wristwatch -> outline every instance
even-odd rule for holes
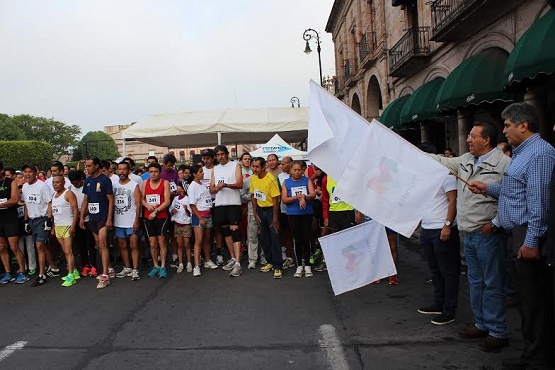
[[[451,226],[452,222],[447,220],[444,222],[444,226]]]

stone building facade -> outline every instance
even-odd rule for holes
[[[501,70],[518,41],[535,22],[551,10],[546,0],[335,0],[325,30],[333,35],[336,65],[335,95],[368,120],[381,117],[387,106],[399,98],[413,93],[423,85],[438,78],[445,79],[467,60],[479,55],[487,55],[490,59],[499,60]],[[540,79],[530,80],[516,86],[505,86],[501,83],[498,96],[474,100],[473,94],[469,95],[465,102],[449,106],[428,119],[401,123],[396,129],[411,142],[432,141],[440,151],[446,147],[452,147],[458,155],[467,151],[466,138],[474,120],[485,120],[496,123],[501,129],[500,111],[511,101],[526,101],[539,108],[541,115],[541,134],[554,142],[551,130],[555,117],[555,96],[552,92],[555,85],[553,75],[548,74]],[[503,75],[503,70],[494,72]]]

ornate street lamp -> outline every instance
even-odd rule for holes
[[[316,38],[318,57],[319,64],[320,82],[322,87],[323,85],[322,69],[321,60],[321,48],[320,43],[321,43],[320,39],[319,34],[316,30],[310,28],[305,30],[303,34],[303,38],[306,42],[305,50],[304,51],[307,55],[311,53],[312,51],[310,47],[309,42],[312,38]]]
[[[290,99],[291,105],[291,107],[294,108],[295,106],[295,102],[297,103],[297,107],[300,107],[300,101],[298,97],[294,96]]]

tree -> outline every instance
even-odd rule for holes
[[[89,156],[96,156],[102,159],[115,159],[120,156],[115,142],[110,136],[102,131],[91,131],[86,134],[79,142],[73,152],[73,160],[75,161],[85,159]]]
[[[8,116],[0,113],[0,123],[1,127],[6,129],[9,134],[6,137],[7,140],[35,140],[39,139],[50,144],[53,150],[54,158],[58,158],[64,154],[68,154],[71,148],[77,144],[77,140],[82,130],[76,125],[69,125],[51,118],[38,117],[27,115]]]

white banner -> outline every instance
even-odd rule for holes
[[[335,295],[341,294],[367,285],[376,280],[388,277],[397,274],[387,239],[385,227],[373,220],[318,239],[324,254],[332,287]]]
[[[344,201],[373,219],[407,237],[411,236],[427,209],[427,205],[436,193],[449,172],[447,168],[430,158],[423,152],[377,121],[368,122],[326,91],[311,81],[309,121],[309,157],[338,183],[334,193]],[[333,137],[322,143],[322,139],[331,132]],[[311,137],[315,139],[311,144]]]

